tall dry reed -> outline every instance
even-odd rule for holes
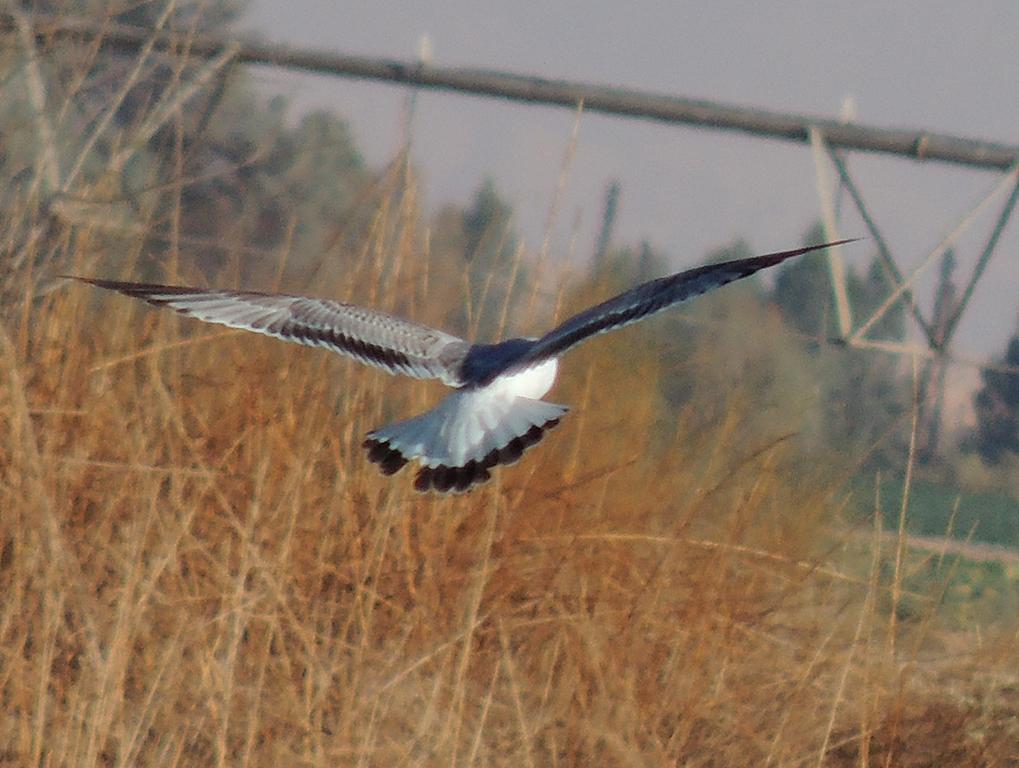
[[[664,425],[655,350],[640,347],[640,329],[595,342],[572,358],[553,396],[575,410],[546,441],[479,491],[456,499],[416,495],[406,474],[384,479],[365,460],[359,443],[369,427],[429,407],[442,388],[395,380],[324,353],[200,324],[37,274],[24,277],[24,304],[5,314],[0,341],[0,646],[0,763],[40,765],[907,765],[1001,765],[1016,738],[1001,719],[1016,703],[1005,682],[1016,661],[1015,646],[989,640],[957,657],[951,638],[934,635],[944,661],[932,668],[920,650],[894,653],[886,639],[889,593],[903,596],[900,576],[848,566],[835,524],[843,501],[831,471],[806,471],[782,433],[747,434],[752,391],[700,391],[675,423]],[[427,250],[411,178],[396,195],[383,196],[358,248],[316,270],[314,292],[403,311],[436,324],[463,293],[448,257]],[[79,236],[78,265],[109,276],[130,276],[134,261],[116,258],[104,239]],[[934,616],[933,600],[919,595],[926,616]],[[594,298],[569,293],[564,307]]]

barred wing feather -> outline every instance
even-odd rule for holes
[[[852,240],[842,240],[760,256],[703,266],[645,283],[584,311],[567,320],[535,342],[522,359],[514,362],[513,367],[520,367],[538,360],[556,357],[592,336],[629,325],[686,300],[780,263],[788,259],[813,251],[846,243]]]
[[[113,290],[158,306],[166,306],[186,315],[208,322],[251,331],[310,346],[320,346],[389,372],[421,379],[437,378],[452,386],[460,386],[459,367],[470,346],[458,337],[381,312],[328,300],[289,295],[231,291],[104,280],[75,277],[80,280],[105,289]]]

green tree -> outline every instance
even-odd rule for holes
[[[512,225],[513,207],[500,195],[492,178],[485,178],[475,193],[471,202],[461,213],[464,265],[468,279],[471,320],[479,338],[492,338],[512,330],[498,327],[502,321],[504,307],[511,310],[524,296],[524,288],[528,283],[528,269],[518,251],[519,242]]]
[[[986,369],[981,373],[983,385],[973,398],[977,420],[975,447],[983,459],[992,464],[998,464],[1008,452],[1019,453],[1019,375],[1006,371]],[[1019,331],[1009,342],[1003,362],[1010,366],[1019,366]]]
[[[820,339],[834,335],[837,331],[833,308],[830,274],[827,261],[828,257],[824,251],[819,251],[788,261],[779,268],[771,298],[778,306],[785,321],[800,334]],[[806,245],[824,241],[824,231],[819,223],[811,228],[803,239]]]
[[[509,230],[512,213],[512,206],[501,197],[492,178],[488,177],[484,179],[474,194],[471,204],[462,212],[462,226],[465,239],[464,257],[466,261],[487,265],[492,262],[504,260],[511,256],[517,242]]]
[[[785,263],[777,276],[773,297],[787,323],[802,334],[801,344],[813,359],[814,376],[822,403],[826,438],[829,444],[837,449],[855,452],[871,449],[906,406],[908,394],[898,370],[897,357],[831,343],[838,335],[827,255],[819,252]],[[846,272],[846,289],[855,322],[865,321],[886,299],[893,287],[884,267],[875,256],[862,275],[850,267]],[[904,335],[904,306],[900,303],[891,307],[867,334],[871,337],[898,342]],[[873,454],[875,462],[897,461],[905,443],[897,439],[886,443]],[[819,242],[825,235],[818,223],[807,232],[804,243]]]
[[[281,98],[266,105],[243,68],[225,67],[161,121],[152,121],[161,103],[170,103],[210,62],[202,57],[154,49],[138,69],[139,50],[94,44],[86,40],[36,43],[46,107],[40,119],[51,127],[53,142],[43,141],[28,96],[31,86],[24,60],[15,55],[0,65],[0,76],[6,81],[4,110],[0,110],[0,127],[6,139],[0,156],[0,194],[7,209],[37,206],[51,215],[52,233],[34,241],[39,258],[57,260],[74,256],[76,235],[96,225],[114,253],[130,253],[136,249],[124,245],[144,234],[139,251],[145,255],[135,274],[162,279],[169,255],[181,254],[181,262],[213,273],[227,265],[235,266],[242,280],[253,279],[251,273],[274,271],[285,246],[292,255],[287,265],[308,274],[339,239],[336,233],[352,229],[350,211],[368,177],[345,120],[323,113],[311,114],[292,127]],[[178,2],[163,28],[181,35],[219,33],[237,17],[240,4],[232,0]],[[115,22],[152,27],[165,11],[161,4],[133,4],[110,18]],[[95,4],[74,0],[70,4],[44,3],[37,9],[95,17]],[[56,182],[37,172],[46,153],[56,157]],[[14,37],[8,46],[16,54],[26,55]],[[156,122],[153,131],[140,131],[149,121]],[[72,237],[65,237],[61,225],[71,226]],[[125,81],[134,83],[121,95]]]

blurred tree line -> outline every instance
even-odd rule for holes
[[[1019,457],[1019,375],[1001,370],[987,369],[982,372],[982,385],[976,394],[974,401],[977,419],[977,429],[973,439],[973,445],[982,457],[992,465],[999,465],[1010,455],[1014,458]],[[1019,369],[1019,330],[1010,340],[1002,362],[1008,366]]]
[[[161,29],[176,39],[179,52],[152,50],[139,66],[139,51],[65,40],[36,42],[42,92],[33,85],[22,42],[16,34],[8,34],[5,48],[10,54],[0,62],[4,107],[0,114],[4,137],[0,163],[4,205],[10,210],[32,208],[31,226],[50,232],[48,247],[36,248],[42,259],[57,262],[74,250],[86,229],[90,239],[100,233],[109,247],[142,253],[141,276],[164,275],[168,257],[187,249],[189,262],[212,274],[230,264],[239,272],[267,267],[284,248],[294,256],[290,266],[300,271],[303,258],[313,259],[357,227],[350,222],[356,199],[371,179],[344,120],[328,112],[311,113],[293,124],[287,119],[285,100],[260,98],[246,69],[229,65],[214,71],[210,82],[187,97],[185,88],[210,65],[207,61],[186,55],[189,37],[227,33],[240,14],[240,2],[179,2],[166,17],[165,3],[98,6],[85,0],[32,3],[33,14],[63,14]],[[79,224],[69,240],[60,236],[61,224]],[[39,130],[41,123],[50,127],[51,147]],[[40,167],[54,157],[55,173]],[[45,101],[40,117],[32,100]]]
[[[9,33],[0,65],[2,147],[0,153],[1,202],[8,210],[27,211],[27,226],[7,238],[0,266],[0,286],[14,283],[28,241],[33,242],[30,266],[79,263],[86,231],[91,253],[123,253],[135,278],[165,279],[184,252],[188,266],[238,283],[267,285],[284,268],[298,283],[312,281],[325,266],[342,276],[345,262],[379,224],[379,207],[400,204],[393,192],[412,186],[412,165],[402,156],[386,169],[367,169],[344,119],[321,111],[291,121],[284,99],[262,100],[247,70],[226,65],[147,134],[139,129],[209,62],[154,49],[139,69],[138,52],[68,41],[37,43],[44,93],[43,117],[52,130],[56,170],[47,175],[31,79],[18,36]],[[910,382],[899,358],[852,349],[838,343],[826,257],[818,252],[785,264],[773,274],[745,281],[642,326],[639,333],[607,337],[581,352],[608,377],[652,367],[658,372],[661,441],[743,400],[747,434],[796,432],[805,452],[828,451],[878,465],[902,466],[906,443],[903,429],[893,429],[910,408]],[[490,179],[482,182],[470,202],[442,207],[423,227],[421,250],[462,300],[449,302],[444,322],[453,331],[492,339],[523,308],[529,332],[548,324],[559,278],[527,256],[514,227],[512,206]],[[562,297],[561,314],[673,269],[674,261],[647,244],[612,245],[612,224],[620,212],[619,185],[610,188],[591,272]],[[190,35],[227,34],[243,8],[239,2],[179,2],[167,17],[163,5],[144,3],[98,11],[94,2],[39,2],[31,7],[38,13],[68,13],[163,29],[176,35],[184,52]],[[990,463],[1019,452],[1019,377],[987,370],[975,402],[979,426],[969,445]],[[877,258],[849,258],[848,291],[855,312],[867,316],[892,290]],[[904,339],[905,319],[901,304],[882,317],[870,337],[896,341]],[[752,255],[742,240],[706,256],[711,261]],[[1004,359],[1019,366],[1019,334]],[[817,225],[805,233],[804,243],[820,242],[824,235]],[[116,274],[117,264],[103,263],[105,274]],[[691,402],[716,404],[690,412]]]

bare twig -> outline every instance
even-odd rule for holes
[[[163,12],[158,19],[150,37],[140,48],[135,65],[107,106],[104,114],[82,146],[74,165],[62,183],[61,192],[67,192],[81,171],[92,149],[114,118],[124,100],[140,78],[146,64],[156,43],[156,37],[162,29],[176,7],[176,0],[168,0]]]
[[[230,62],[234,59],[239,48],[238,44],[234,43],[225,47],[202,67],[178,89],[167,90],[133,135],[131,143],[115,154],[110,160],[110,166],[114,169],[121,168],[177,111],[181,106],[192,98]]]
[[[15,8],[11,15],[26,57],[26,83],[39,137],[38,171],[32,186],[45,183],[45,192],[49,193],[58,188],[60,174],[54,134],[47,113],[47,101],[45,85],[39,67],[35,36],[29,17],[20,10]]]

